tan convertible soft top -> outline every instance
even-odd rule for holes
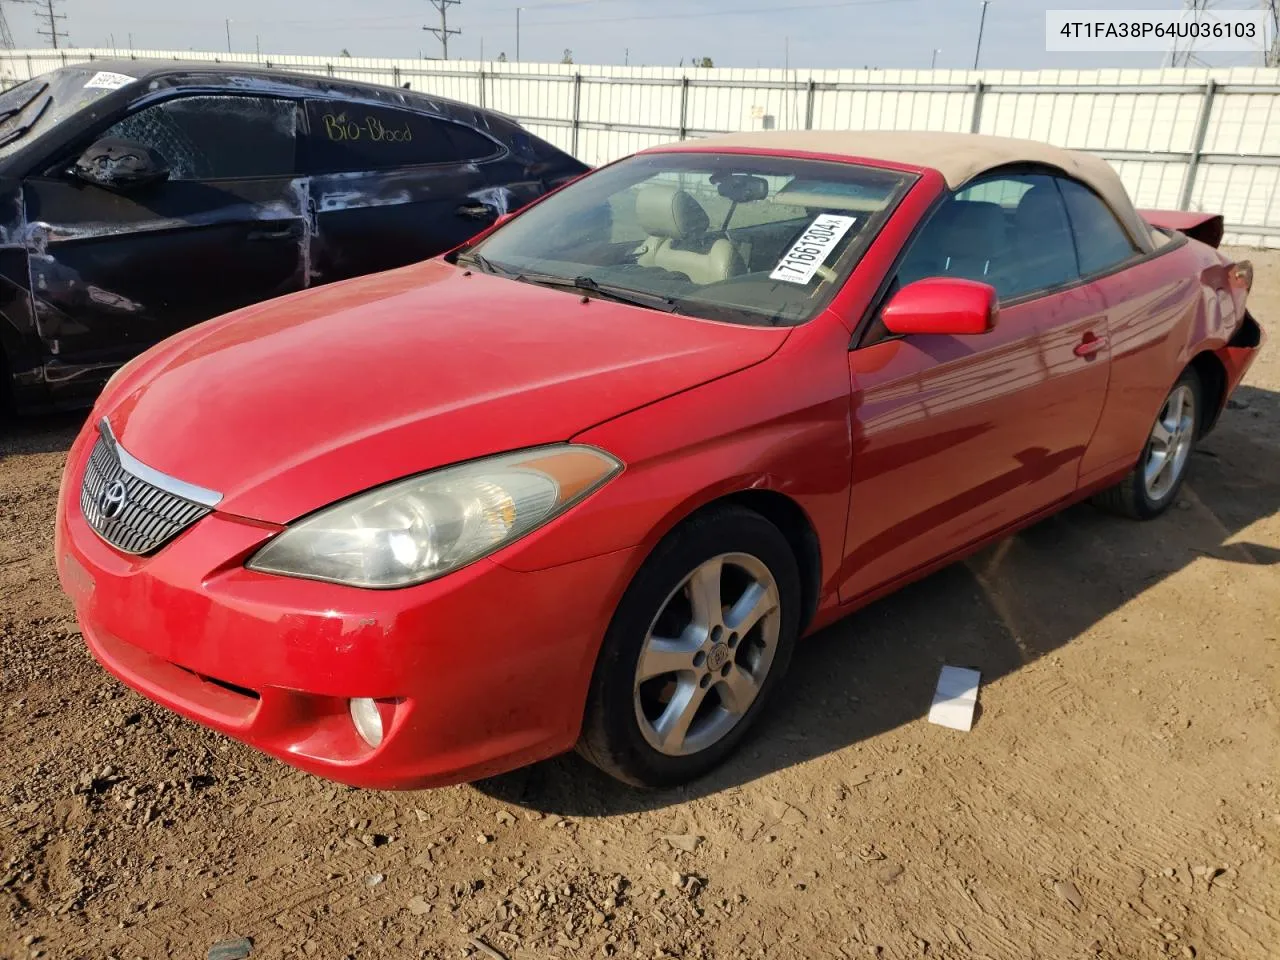
[[[1107,202],[1145,252],[1153,248],[1152,230],[1140,217],[1114,169],[1106,161],[1086,153],[1051,146],[1035,141],[964,133],[899,131],[765,131],[720,135],[681,144],[692,148],[719,147],[751,148],[837,155],[846,157],[895,162],[937,170],[953,190],[992,169],[1018,163],[1032,163],[1051,166],[1088,185]]]

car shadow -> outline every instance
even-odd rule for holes
[[[926,716],[942,664],[978,668],[984,686],[1058,649],[1159,582],[1203,557],[1239,564],[1277,564],[1280,551],[1235,535],[1280,510],[1280,393],[1243,386],[1217,428],[1199,448],[1176,508],[1152,523],[1139,523],[1108,515],[1087,504],[1077,505],[861,610],[801,642],[779,697],[739,752],[710,776],[677,790],[640,791],[610,779],[575,755],[563,756],[471,785],[501,802],[565,816],[599,816],[655,809],[736,787],[779,770],[826,755]]]
[[[0,460],[16,455],[63,452],[68,450],[85,421],[88,411],[79,411],[38,416],[18,416],[7,420],[0,416]]]

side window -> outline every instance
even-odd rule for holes
[[[1065,201],[1079,256],[1081,273],[1087,275],[1103,271],[1122,263],[1140,252],[1105,202],[1084,185],[1071,180],[1059,178],[1058,182]]]
[[[395,167],[458,162],[460,158],[458,147],[448,131],[453,124],[411,111],[342,101],[308,100],[307,105],[309,131],[307,139],[305,166],[308,172],[316,174],[371,171]],[[489,154],[496,152],[496,148],[490,141]]]
[[[236,96],[195,96],[166,101],[140,110],[113,125],[101,136],[139,142],[157,151],[170,166],[170,180],[182,181],[294,176],[295,170],[297,113],[294,101],[268,98]]]
[[[990,177],[951,196],[936,210],[917,236],[898,271],[899,286],[928,277],[956,277],[990,283],[1004,301],[1070,282],[1079,276],[1074,245],[1063,200],[1053,177],[1033,174]]]
[[[503,148],[489,137],[467,126],[457,123],[450,122],[443,124],[454,146],[458,158],[464,161],[475,161],[488,159],[497,155]]]

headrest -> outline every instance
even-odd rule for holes
[[[949,250],[967,247],[966,252],[991,249],[992,238],[1005,238],[1007,224],[1003,208],[997,203],[985,201],[961,201],[952,202],[941,210],[943,231]]]
[[[653,185],[642,189],[636,198],[636,216],[641,227],[648,235],[672,239],[682,239],[705,234],[710,225],[709,215],[692,195],[676,187],[664,185]]]
[[[1042,233],[1053,233],[1069,230],[1062,200],[1055,186],[1039,185],[1028,190],[1020,200],[1015,214],[1018,230]]]

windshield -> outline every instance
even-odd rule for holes
[[[751,324],[796,325],[815,317],[840,287],[915,176],[856,164],[773,157],[700,153],[659,153],[635,156],[590,175],[536,205],[460,257],[468,265],[535,283],[563,287],[694,316]]]
[[[119,74],[110,74],[86,67],[62,69],[27,81],[0,93],[0,158],[18,150],[30,140],[72,114],[90,105],[132,79]]]

